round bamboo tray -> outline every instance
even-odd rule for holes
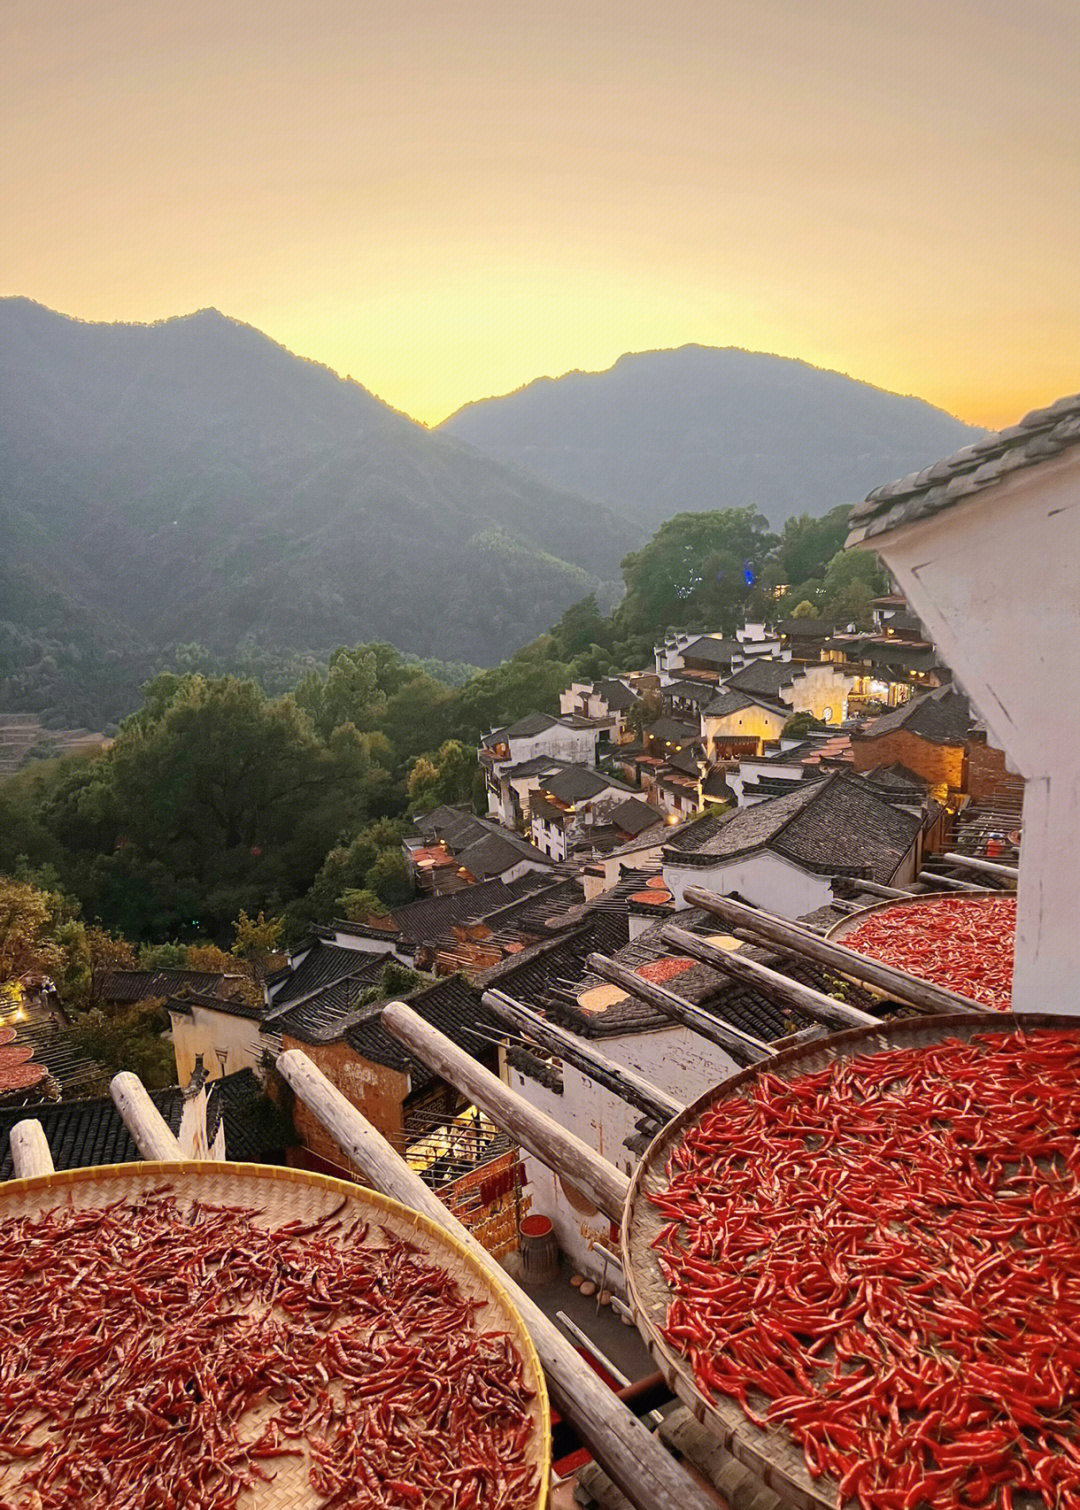
[[[664,1339],[661,1332],[671,1294],[651,1245],[668,1219],[646,1198],[668,1184],[666,1169],[669,1156],[689,1128],[718,1102],[747,1091],[761,1073],[787,1080],[823,1069],[836,1060],[897,1048],[923,1047],[951,1037],[968,1039],[984,1032],[1009,1032],[1039,1027],[1080,1029],[1080,1021],[1072,1016],[987,1012],[904,1019],[869,1028],[852,1029],[782,1051],[767,1062],[741,1070],[694,1102],[663,1128],[650,1145],[632,1177],[623,1218],[621,1242],[628,1297],[640,1332],[666,1382],[698,1419],[730,1453],[751,1469],[789,1505],[802,1510],[836,1510],[836,1483],[830,1479],[811,1479],[800,1448],[782,1428],[760,1429],[751,1422],[736,1401],[725,1397],[709,1398],[699,1390],[690,1362]]]
[[[849,914],[831,926],[825,935],[826,939],[840,943],[852,932],[873,915],[889,910],[906,909],[918,904],[948,900],[958,901],[1011,898],[1015,900],[1015,893],[991,889],[974,889],[966,892],[952,891],[929,892],[879,901]]]
[[[212,1162],[140,1163],[84,1168],[0,1184],[0,1221],[40,1213],[64,1204],[93,1207],[136,1196],[161,1185],[170,1185],[176,1195],[211,1203],[251,1206],[259,1211],[258,1224],[269,1227],[293,1220],[314,1221],[348,1199],[342,1221],[364,1218],[421,1248],[429,1259],[447,1270],[465,1296],[484,1300],[491,1310],[477,1317],[483,1329],[509,1332],[522,1360],[526,1379],[535,1393],[531,1407],[534,1430],[528,1451],[539,1472],[540,1486],[534,1510],[544,1510],[548,1502],[551,1440],[550,1410],[542,1368],[530,1336],[508,1293],[457,1239],[424,1216],[384,1196],[351,1183],[315,1173],[276,1166]],[[310,1486],[306,1458],[282,1457],[274,1461],[275,1480],[243,1495],[239,1504],[259,1510],[314,1510],[323,1500]],[[10,1492],[21,1474],[21,1466],[0,1467],[0,1499]],[[269,1404],[249,1413],[253,1425],[276,1408]]]

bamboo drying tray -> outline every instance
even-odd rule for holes
[[[666,1166],[671,1151],[693,1124],[720,1101],[746,1092],[761,1073],[788,1080],[824,1069],[835,1060],[892,1049],[925,1047],[947,1038],[969,1039],[983,1032],[1005,1033],[1034,1028],[1072,1029],[1080,1034],[1080,1021],[1076,1017],[1046,1014],[964,1013],[898,1020],[873,1028],[852,1029],[782,1051],[765,1063],[742,1070],[709,1091],[667,1124],[651,1143],[632,1178],[624,1212],[621,1241],[628,1296],[639,1331],[669,1386],[728,1451],[753,1470],[785,1503],[801,1510],[836,1510],[836,1484],[830,1479],[812,1480],[797,1442],[781,1428],[760,1429],[752,1423],[735,1400],[726,1397],[708,1398],[699,1390],[690,1362],[661,1336],[671,1294],[651,1245],[669,1219],[646,1198],[668,1185]]]
[[[535,1510],[544,1510],[548,1499],[551,1440],[550,1411],[543,1372],[532,1341],[507,1292],[455,1238],[426,1217],[369,1189],[316,1173],[269,1165],[186,1161],[175,1163],[148,1162],[94,1167],[11,1181],[0,1185],[0,1222],[49,1210],[64,1204],[90,1208],[133,1197],[169,1184],[178,1198],[198,1198],[201,1202],[249,1206],[259,1211],[258,1225],[275,1226],[291,1220],[312,1221],[335,1209],[345,1197],[350,1205],[341,1215],[344,1222],[362,1217],[419,1246],[430,1260],[444,1268],[468,1297],[485,1300],[491,1310],[477,1315],[483,1329],[509,1332],[523,1362],[524,1374],[535,1394],[531,1408],[534,1431],[530,1447],[531,1458],[539,1470],[540,1487]],[[323,1500],[310,1486],[306,1458],[281,1457],[274,1464],[276,1479],[242,1495],[240,1504],[259,1510],[314,1510]],[[21,1464],[0,1468],[0,1499],[19,1478]],[[269,1404],[251,1413],[253,1423],[276,1408]]]
[[[845,938],[869,918],[884,911],[905,910],[920,904],[948,900],[954,902],[979,901],[987,899],[1015,899],[1015,893],[987,888],[964,891],[936,891],[884,900],[867,906],[847,915],[829,928],[825,935],[826,939],[842,944]],[[872,954],[867,953],[867,958],[875,958]]]

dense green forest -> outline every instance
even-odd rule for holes
[[[0,786],[0,872],[68,897],[73,914],[136,942],[228,943],[239,915],[282,917],[285,942],[373,896],[389,906],[409,896],[399,840],[409,815],[444,801],[469,801],[478,797],[477,740],[483,731],[535,709],[556,711],[559,691],[573,678],[590,678],[649,664],[654,640],[671,627],[732,631],[746,614],[824,613],[860,619],[883,582],[873,555],[840,553],[847,511],[790,520],[779,537],[750,509],[675,516],[623,563],[625,593],[614,613],[604,616],[592,595],[567,610],[549,632],[494,668],[453,685],[385,643],[340,648],[325,667],[307,666],[287,692],[261,678],[181,668],[156,675],[144,689],[141,706],[122,722],[113,746],[99,757],[35,762]]]

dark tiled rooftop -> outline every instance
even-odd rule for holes
[[[888,881],[913,842],[920,823],[916,817],[896,810],[859,778],[839,773],[824,780],[800,784],[797,790],[740,810],[723,818],[707,818],[674,836],[663,853],[672,863],[705,866],[767,847],[810,870],[823,874],[865,868],[871,880]]]
[[[290,977],[274,993],[269,1011],[274,1015],[282,1008],[298,1001],[327,986],[350,977],[371,980],[377,976],[384,962],[382,957],[330,943],[320,939],[315,942]]]
[[[877,488],[852,511],[847,547],[851,548],[895,528],[943,510],[994,485],[1018,470],[1036,466],[1080,442],[1080,394],[1062,398],[1051,406],[1032,411],[1017,424],[972,445],[916,473]]]
[[[764,696],[775,702],[780,702],[780,691],[793,683],[796,677],[803,674],[805,666],[800,662],[760,658],[735,671],[725,682],[726,687],[757,696]]]
[[[230,977],[221,972],[207,972],[176,969],[153,971],[103,971],[96,984],[96,994],[99,1000],[118,1003],[150,1000],[177,995],[186,990],[207,993],[230,988]]]
[[[730,665],[733,656],[740,653],[742,648],[737,641],[720,640],[707,636],[703,636],[687,645],[682,652],[683,660],[701,661],[711,665],[724,666]]]
[[[934,743],[957,746],[963,744],[972,726],[973,719],[968,699],[949,683],[942,687],[915,697],[873,720],[867,727],[852,735],[857,741],[872,740],[901,729]]]
[[[41,1122],[57,1170],[140,1160],[140,1155],[110,1097],[87,1100],[75,1100],[27,1108],[0,1110],[0,1181],[13,1178],[9,1134],[15,1123],[30,1115]],[[230,1160],[261,1161],[279,1152],[271,1118],[259,1114],[270,1105],[252,1070],[246,1069],[212,1082],[208,1111],[208,1132],[213,1138],[223,1108],[227,1151]],[[179,1130],[183,1100],[179,1086],[149,1093],[174,1133]]]

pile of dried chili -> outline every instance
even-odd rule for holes
[[[1008,1010],[1011,1003],[1017,901],[1014,896],[970,897],[956,895],[924,901],[908,902],[874,911],[866,920],[839,940],[843,945],[950,989],[995,1010]]]
[[[179,1202],[166,1187],[135,1201],[93,1210],[64,1206],[0,1226],[0,1508],[22,1510],[121,1505],[127,1510],[219,1510],[259,1501],[254,1491],[274,1477],[273,1459],[303,1456],[314,1505],[401,1510],[524,1510],[536,1502],[540,1482],[529,1451],[534,1431],[522,1361],[509,1335],[480,1325],[485,1302],[465,1297],[452,1277],[408,1241],[335,1220],[261,1228],[253,1210]]]
[[[703,1393],[734,1398],[757,1424],[785,1429],[800,1444],[811,1476],[831,1475],[838,1505],[852,1498],[866,1510],[1021,1506],[1025,1493],[1060,1510],[1080,1503],[1080,1030],[993,1034],[839,1060],[825,1070],[786,1081],[763,1072],[747,1093],[722,1100],[693,1126],[671,1154],[668,1186],[652,1198],[667,1219],[654,1245],[672,1293],[664,1336],[690,1360]]]

